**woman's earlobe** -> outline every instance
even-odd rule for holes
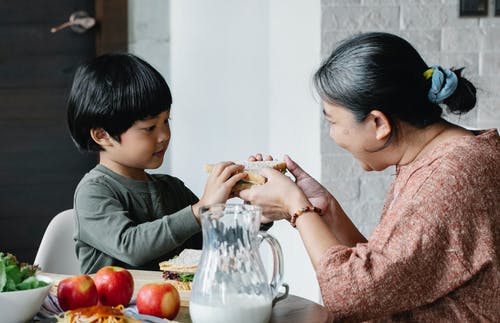
[[[378,110],[374,110],[370,112],[374,118],[376,130],[376,139],[382,141],[387,141],[390,136],[392,131],[392,127],[390,122],[386,115],[380,111]]]

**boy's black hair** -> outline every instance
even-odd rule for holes
[[[394,127],[396,121],[403,121],[419,128],[423,128],[431,124],[441,121],[442,107],[438,104],[433,103],[428,100],[428,92],[431,86],[431,80],[426,79],[423,74],[429,67],[410,43],[394,34],[376,32],[359,34],[344,40],[322,64],[314,75],[314,84],[322,99],[330,103],[336,103],[352,111],[358,121],[363,121],[372,110],[379,110],[385,114]],[[476,102],[476,90],[473,84],[461,76],[462,69],[453,70],[458,79],[458,86],[454,93],[443,102],[450,112],[458,114],[465,113],[473,108]]]
[[[120,142],[120,135],[132,126],[136,121],[155,116],[164,111],[170,110],[172,99],[170,90],[165,80],[158,71],[145,61],[131,54],[113,53],[97,57],[79,67],[76,71],[68,102],[67,119],[71,136],[80,150],[99,152],[102,148],[90,137],[90,129],[95,128],[102,128],[116,140]]]

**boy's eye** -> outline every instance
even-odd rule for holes
[[[148,132],[151,132],[157,127],[155,125],[148,127],[144,128],[144,130]]]
[[[325,118],[325,121],[330,125],[336,124],[335,123],[335,122],[331,120]]]

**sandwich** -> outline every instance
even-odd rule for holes
[[[190,249],[184,249],[179,255],[169,260],[161,262],[159,265],[161,271],[163,271],[163,277],[165,281],[170,283],[176,287],[179,290],[189,291],[191,288],[195,273],[202,254],[202,250]]]
[[[255,185],[260,185],[264,184],[267,180],[264,176],[260,175],[262,169],[267,168],[272,168],[284,173],[286,172],[286,163],[283,161],[271,160],[273,161],[248,161],[236,162],[236,164],[243,165],[244,168],[243,172],[247,175],[245,179],[241,180],[232,188],[232,192],[238,192],[242,190],[247,189]],[[210,173],[213,169],[214,165],[212,164],[203,165],[205,172]]]

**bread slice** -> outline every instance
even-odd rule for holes
[[[183,282],[176,280],[170,280],[168,279],[164,281],[171,284],[179,291],[191,291],[192,287],[192,282]]]
[[[196,269],[201,258],[202,250],[192,249],[184,249],[179,255],[169,260],[161,262],[159,265],[161,270],[166,271],[164,270],[181,272],[186,272],[195,273]]]
[[[233,187],[232,192],[237,192],[251,187],[254,185],[260,185],[266,183],[266,178],[260,174],[263,168],[273,168],[284,173],[286,172],[286,163],[283,161],[272,160],[274,161],[246,161],[234,162],[237,164],[245,166],[243,172],[247,173],[246,174],[246,178],[240,181]],[[210,173],[213,169],[214,165],[212,164],[205,164],[204,167],[205,172]]]
[[[168,282],[175,286],[179,290],[191,290],[192,279],[199,263],[202,254],[202,250],[190,249],[184,249],[179,255],[169,260],[165,261],[159,263],[160,270],[163,271],[163,276],[166,282]]]

